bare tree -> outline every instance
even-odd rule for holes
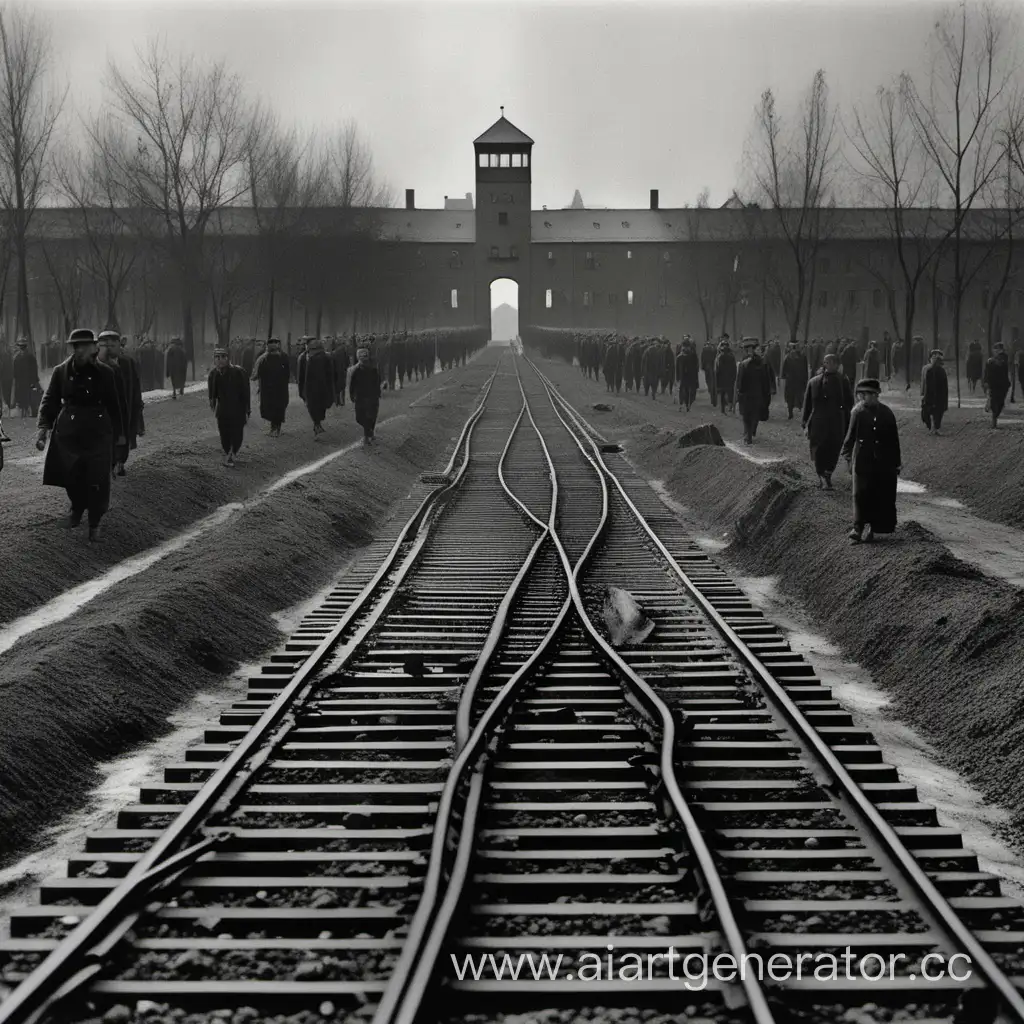
[[[129,211],[139,232],[150,235],[164,247],[178,275],[184,345],[195,374],[195,311],[201,307],[203,244],[213,216],[247,197],[251,186],[244,168],[256,123],[251,105],[245,100],[239,77],[229,74],[223,62],[201,67],[194,58],[181,56],[173,61],[158,41],[151,41],[146,51],[140,53],[134,79],[111,61],[107,82],[120,130],[109,130],[104,139],[119,185],[129,197]]]
[[[775,217],[764,217],[765,228],[777,225],[789,257],[788,268],[775,267],[768,287],[781,304],[790,329],[790,340],[796,340],[803,313],[805,334],[809,332],[816,258],[823,238],[827,236],[831,223],[830,211],[835,207],[832,193],[837,162],[836,113],[830,102],[824,71],[818,70],[802,105],[799,125],[795,131],[787,131],[770,88],[765,91],[757,108],[754,130],[749,140],[747,165],[752,169],[754,197],[761,206],[769,208]]]
[[[99,285],[103,293],[105,309],[105,329],[121,330],[118,303],[137,260],[139,249],[138,238],[127,222],[124,212],[128,197],[119,182],[111,157],[114,146],[104,143],[91,146],[85,153],[65,149],[55,162],[59,190],[78,216],[85,244],[83,268]],[[102,140],[109,127],[99,120],[90,129],[90,138]]]
[[[377,179],[371,150],[363,138],[356,123],[351,120],[345,123],[328,142],[327,151],[328,170],[327,201],[330,205],[344,208],[361,207],[389,207],[394,205],[394,192],[388,182]]]
[[[51,57],[49,29],[37,12],[13,6],[0,9],[0,203],[6,213],[16,266],[16,331],[31,339],[27,265],[28,233],[32,217],[47,186],[47,168],[51,141],[64,105],[66,93],[49,89],[46,79]]]
[[[254,134],[247,158],[250,197],[260,241],[261,276],[267,281],[268,323],[268,338],[274,334],[276,287],[296,241],[310,226],[312,209],[323,205],[328,196],[329,170],[328,155],[311,136],[302,140],[297,131],[283,132],[275,115],[267,114],[261,121],[259,130]]]
[[[962,302],[971,272],[966,261],[965,230],[971,209],[984,197],[999,169],[1003,152],[998,140],[1009,73],[1004,64],[1012,47],[1005,45],[1006,24],[990,5],[975,6],[962,2],[940,14],[932,39],[934,49],[927,89],[923,94],[909,73],[901,76],[901,91],[922,149],[940,178],[953,217],[949,246],[952,263],[950,280],[953,305],[953,335],[958,407],[960,403],[960,342]]]
[[[709,284],[706,263],[701,252],[705,223],[709,209],[710,191],[706,186],[699,195],[694,208],[688,209],[685,218],[686,229],[683,239],[691,244],[691,252],[695,254],[689,262],[691,287],[701,313],[705,331],[705,340],[709,340],[713,337],[714,305],[715,288]]]
[[[853,130],[847,134],[857,158],[853,167],[861,178],[873,206],[882,211],[888,236],[895,258],[892,264],[895,274],[890,273],[888,261],[882,264],[870,259],[865,267],[883,289],[896,338],[905,340],[904,352],[907,390],[911,385],[911,350],[919,286],[934,263],[953,230],[953,221],[948,216],[942,224],[936,219],[934,182],[923,147],[912,122],[903,90],[881,86],[876,93],[874,110],[853,109]]]

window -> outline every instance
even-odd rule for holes
[[[882,289],[874,289],[872,299],[873,297],[873,305],[875,309],[881,309],[883,304]]]
[[[547,256],[548,261],[553,261],[554,257],[554,255],[553,251],[548,251]]]
[[[632,259],[632,251],[628,249],[626,255],[627,259]]]
[[[497,193],[490,192],[490,202],[495,203],[498,201],[498,197]]]
[[[450,298],[451,302],[451,306],[454,310],[458,308],[458,289],[452,289]]]
[[[634,294],[632,290],[627,290],[627,305],[634,305]]]
[[[830,270],[830,263],[828,258],[823,258],[819,260],[819,272],[823,274],[828,274]]]
[[[667,298],[665,294],[661,294],[659,297],[659,304],[662,308],[667,306]]]
[[[503,168],[508,168],[510,165],[510,154],[504,153],[500,155],[499,166]]]
[[[522,156],[522,166],[525,168],[529,167],[529,155],[524,153]]]
[[[479,156],[479,167],[484,168],[488,167],[488,155],[482,152]]]
[[[823,308],[827,307],[828,301],[828,295],[827,291],[819,291],[818,299],[818,303],[819,307]]]
[[[588,251],[586,254],[586,265],[588,269],[594,269],[594,256],[593,252]]]
[[[585,290],[583,293],[583,306],[591,306],[591,295],[590,291]]]
[[[489,155],[489,166],[492,168],[496,168],[498,165],[498,155],[493,153]]]
[[[522,167],[522,154],[514,153],[511,158],[511,166],[515,168]]]
[[[499,246],[490,246],[490,254],[491,258],[499,258]]]
[[[515,246],[511,246],[509,251],[509,255],[511,259],[517,259],[518,257],[517,249]]]
[[[547,288],[545,295],[545,308],[549,309],[552,308],[552,290]]]
[[[499,225],[508,225],[508,213],[503,211],[498,213],[498,221]]]
[[[671,258],[671,255],[669,251],[663,251],[663,262],[670,262]]]

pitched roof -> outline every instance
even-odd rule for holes
[[[528,144],[532,145],[534,141],[519,129],[513,125],[502,115],[496,122],[474,141],[474,145],[481,144]]]

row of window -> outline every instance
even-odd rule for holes
[[[500,154],[494,153],[479,153],[479,168],[529,168],[529,155],[525,153],[504,153]]]
[[[820,290],[817,297],[817,305],[822,308],[828,307],[831,299],[834,304],[839,302],[839,291]],[[953,310],[953,299],[940,291],[935,294],[935,309],[940,310],[945,309]],[[847,290],[846,308],[857,309],[860,305],[861,293],[856,290]],[[873,289],[872,294],[872,307],[877,310],[884,308],[885,303],[882,289]],[[981,308],[987,310],[991,307],[992,295],[988,288],[982,290],[980,297]],[[1007,290],[1002,293],[999,303],[1001,309],[1010,309],[1013,294]],[[1024,307],[1024,292],[1017,291],[1017,307]],[[921,295],[924,303],[930,302],[932,294],[929,288]]]
[[[553,290],[548,288],[545,293],[545,308],[549,309],[553,308]],[[583,305],[587,307],[592,306],[594,297],[588,289],[583,292]],[[626,295],[626,301],[629,306],[634,305],[634,294],[633,290],[627,290]],[[617,305],[617,293],[608,293],[608,305]]]

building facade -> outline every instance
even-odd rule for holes
[[[231,208],[213,223],[207,242],[220,249],[204,263],[213,275],[195,302],[198,345],[208,347],[223,333],[250,336],[412,329],[489,323],[492,282],[508,278],[518,285],[520,325],[605,328],[632,335],[661,334],[676,342],[685,333],[701,339],[722,334],[790,337],[796,278],[782,213],[745,206],[736,196],[719,209],[661,209],[654,189],[646,209],[532,209],[533,140],[503,116],[474,141],[475,199],[445,199],[444,209],[417,209],[414,190],[407,190],[404,208],[306,211],[274,267],[267,267],[256,216],[247,208]],[[816,253],[804,249],[805,292],[812,301],[794,330],[798,337],[878,337],[896,334],[890,307],[903,311],[902,279],[885,210],[829,210]],[[75,266],[86,249],[75,210],[41,209],[35,215],[30,289],[35,340],[62,333],[65,319],[101,326],[110,318],[104,290]],[[974,272],[962,308],[962,342],[994,335],[1013,342],[1024,325],[1024,281],[1013,264],[1002,288],[1007,246],[999,241],[999,211],[979,211],[970,229],[966,260]],[[181,332],[180,294],[173,270],[156,259],[141,277],[133,272],[116,303],[121,330],[164,338]],[[944,343],[952,336],[952,305],[944,268],[934,281],[926,273],[918,286],[915,332]],[[948,227],[948,211],[915,211],[914,237],[929,245]],[[13,276],[9,274],[4,321],[12,337]],[[267,296],[269,280],[275,285],[273,328]],[[224,292],[230,291],[230,317],[224,318]],[[78,287],[78,307],[68,298]]]

